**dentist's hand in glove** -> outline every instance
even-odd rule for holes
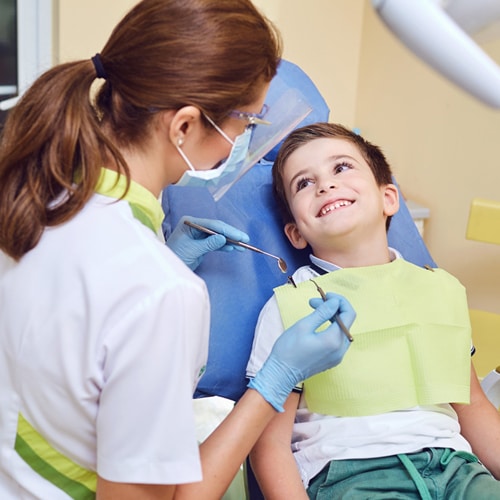
[[[283,405],[291,391],[297,384],[314,375],[339,364],[351,344],[335,320],[324,330],[316,332],[319,327],[331,318],[338,312],[342,320],[348,329],[354,321],[356,314],[349,302],[342,296],[328,292],[324,303],[321,298],[313,298],[308,303],[316,310],[300,320],[282,333],[275,343],[267,360],[247,386],[256,390],[278,411],[283,412]]]
[[[227,244],[225,236],[236,241],[249,242],[249,236],[245,233],[219,220],[198,218],[185,216],[179,222],[166,242],[167,246],[178,255],[191,270],[195,270],[200,264],[204,255],[209,252],[218,250],[227,251],[231,251],[235,249],[239,251],[244,251],[245,249],[239,246]],[[185,219],[222,234],[211,235],[184,224]]]

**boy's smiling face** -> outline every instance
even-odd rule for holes
[[[385,237],[385,224],[387,216],[395,214],[399,206],[397,188],[392,184],[378,186],[373,173],[369,166],[355,145],[345,139],[331,138],[317,138],[296,149],[286,160],[283,177],[287,200],[296,222],[285,225],[285,233],[294,247],[303,249],[309,243],[317,257],[326,258],[331,247],[347,249],[346,245],[353,245],[370,239],[371,235]]]

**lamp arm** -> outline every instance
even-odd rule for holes
[[[500,108],[500,68],[451,18],[441,7],[431,0],[372,0],[372,5],[387,27],[413,52],[432,67],[464,90],[491,107]]]

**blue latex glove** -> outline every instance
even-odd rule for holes
[[[219,220],[198,218],[185,216],[181,218],[176,227],[166,241],[167,246],[179,256],[191,270],[195,270],[200,264],[204,255],[209,252],[218,250],[227,251],[231,251],[235,249],[239,251],[244,251],[245,249],[239,246],[227,244],[225,236],[236,241],[249,242],[249,236],[245,233]],[[184,220],[188,220],[222,234],[215,235],[211,235],[191,227],[184,224]]]
[[[342,296],[331,293],[326,293],[327,300],[323,302],[321,298],[313,298],[308,302],[315,310],[309,315],[303,318],[282,333],[275,343],[269,357],[256,375],[247,386],[256,390],[278,411],[282,412],[284,403],[292,390],[297,384],[314,375],[339,364],[351,344],[335,321],[325,330],[316,333],[317,328],[332,318],[337,311],[348,329],[354,321],[356,314],[349,302]]]

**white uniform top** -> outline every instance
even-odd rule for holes
[[[322,470],[325,465],[333,460],[373,458],[405,453],[411,453],[430,447],[445,447],[471,452],[470,444],[460,435],[460,429],[456,413],[449,404],[413,408],[373,416],[353,417],[338,417],[313,413],[308,410],[304,398],[301,396],[294,424],[291,447],[303,482],[306,488],[311,479]],[[259,316],[252,350],[247,369],[247,377],[254,377],[267,358],[277,337],[282,333],[284,329],[276,299],[274,294],[263,308]],[[293,275],[293,280],[298,283],[317,276],[316,272],[307,265],[298,269]],[[312,262],[329,272],[339,268],[332,264],[311,256]],[[401,257],[397,251],[391,249],[392,259]]]
[[[115,482],[172,484],[200,481],[201,473],[191,396],[207,359],[210,314],[208,295],[204,282],[193,274],[175,254],[159,241],[154,232],[134,218],[129,202],[95,194],[82,211],[67,223],[45,230],[38,245],[17,263],[0,252],[0,499],[27,498],[68,499],[68,495],[50,479],[45,479],[17,448],[16,436],[25,421],[35,434],[22,435],[35,449],[35,455],[50,464],[60,454],[82,468]],[[145,212],[162,210],[158,202],[150,192],[139,197],[149,198]],[[131,194],[144,188],[132,183]]]

